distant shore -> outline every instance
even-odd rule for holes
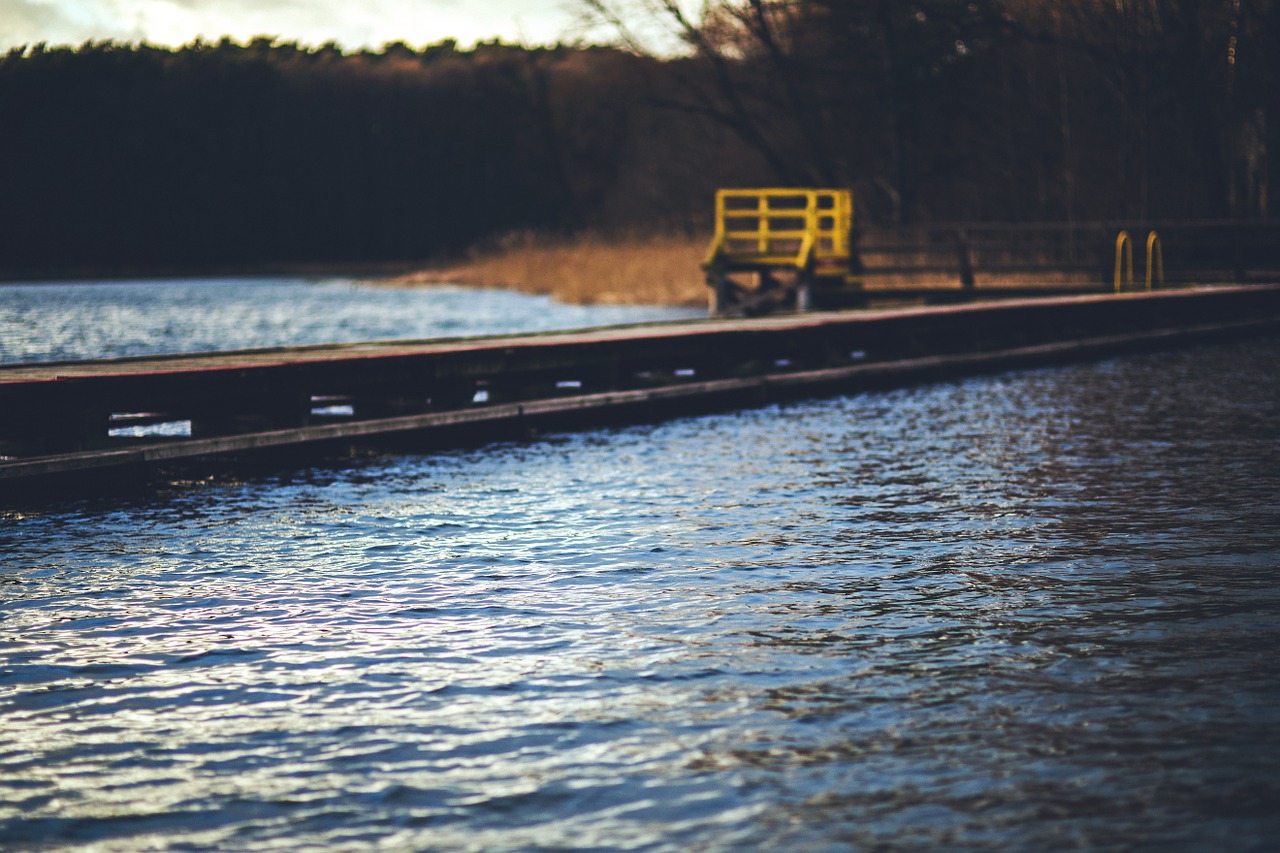
[[[381,263],[286,263],[192,267],[148,267],[76,268],[0,270],[0,286],[19,284],[65,283],[78,281],[97,282],[114,281],[217,278],[287,277],[310,278],[343,277],[374,280],[401,276],[422,268],[425,262],[398,261]]]
[[[194,269],[26,270],[0,272],[0,288],[6,284],[159,279],[273,276],[324,277],[339,276],[356,278],[385,286],[408,287],[446,285],[504,289],[549,296],[567,304],[697,306],[706,305],[706,290],[700,267],[707,240],[701,237],[661,235],[608,238],[595,236],[553,237],[520,233],[457,260],[344,264],[290,263]]]

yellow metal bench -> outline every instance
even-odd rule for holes
[[[716,195],[715,235],[702,265],[712,292],[712,313],[726,313],[755,304],[776,303],[776,307],[810,308],[811,289],[816,280],[846,286],[860,283],[850,270],[850,234],[853,217],[853,202],[850,190],[794,188],[769,188],[765,189],[722,189]],[[750,289],[730,278],[733,273],[751,273],[757,278],[756,288]],[[791,283],[780,282],[777,273],[790,273]]]

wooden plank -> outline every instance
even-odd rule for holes
[[[652,344],[678,340],[705,339],[726,333],[792,331],[828,326],[832,324],[851,325],[926,315],[970,315],[993,311],[1109,304],[1124,301],[1160,302],[1187,299],[1206,294],[1226,295],[1274,291],[1277,285],[1252,285],[1111,294],[1090,294],[977,302],[941,307],[901,307],[859,312],[818,312],[750,318],[726,318],[562,332],[479,338],[311,346],[275,349],[149,356],[94,361],[33,363],[0,366],[0,385],[57,381],[85,378],[128,376],[143,377],[170,374],[203,374],[211,377],[223,372],[269,370],[301,365],[349,363],[376,363],[387,359],[450,354],[460,356],[507,351],[513,354],[572,345],[629,342]]]
[[[52,476],[127,467],[148,467],[173,461],[299,445],[356,440],[400,433],[427,432],[467,425],[509,423],[525,420],[656,404],[678,404],[688,401],[763,391],[759,399],[802,393],[824,386],[850,388],[859,386],[1085,357],[1118,350],[1272,329],[1280,325],[1280,317],[1269,316],[1224,323],[1198,324],[1089,337],[980,352],[952,353],[892,361],[680,383],[652,389],[607,392],[443,412],[202,439],[181,440],[117,449],[52,455],[32,459],[0,462],[0,484],[15,484]]]

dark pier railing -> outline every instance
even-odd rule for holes
[[[803,197],[801,191],[757,190],[759,209],[718,211],[717,238],[706,263],[713,314],[756,315],[782,310],[857,307],[875,302],[914,300],[940,304],[982,298],[1040,296],[1182,286],[1192,284],[1242,284],[1280,280],[1280,220],[1118,221],[1059,223],[964,223],[882,227],[854,227],[850,211],[839,205],[798,207],[791,199]],[[832,239],[831,231],[847,226],[848,238]]]
[[[1243,283],[1280,280],[1280,220],[1222,220],[1176,221],[1120,220],[1070,223],[968,223],[855,229],[853,242],[856,270],[870,290],[901,284],[962,290],[1060,285],[1085,290],[1113,289],[1117,235],[1125,231],[1141,244],[1151,232],[1157,234],[1163,254],[1164,284]],[[1139,248],[1137,280],[1142,281],[1144,259]]]

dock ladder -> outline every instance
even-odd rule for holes
[[[1127,287],[1132,288],[1134,284],[1133,241],[1127,230],[1121,230],[1117,236],[1115,246],[1115,261],[1113,278],[1114,292],[1119,293]],[[1146,256],[1145,289],[1151,291],[1154,284],[1162,287],[1164,283],[1164,267],[1162,243],[1156,231],[1150,230],[1146,242]]]

